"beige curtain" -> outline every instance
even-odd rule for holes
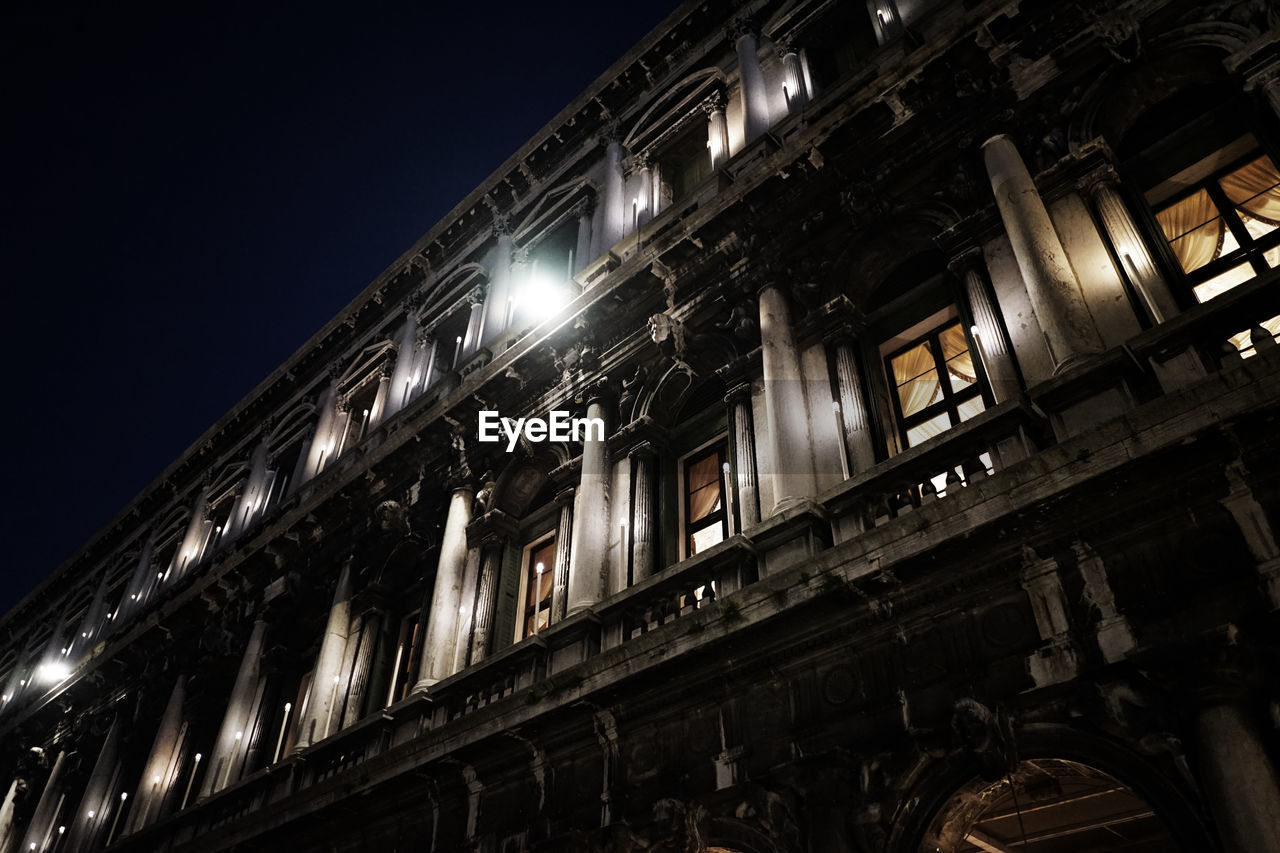
[[[1280,175],[1269,157],[1265,155],[1221,179],[1221,186],[1231,201],[1247,214],[1272,226],[1280,226]]]
[[[720,501],[720,473],[717,456],[713,455],[694,464],[689,470],[689,486],[693,489],[689,495],[690,511],[690,523],[699,521],[718,508]]]
[[[1224,234],[1223,223],[1208,193],[1203,190],[1156,213],[1156,217],[1178,260],[1184,271],[1189,272],[1202,266],[1218,256],[1223,242]]]
[[[937,375],[932,353],[927,344],[923,344],[896,357],[892,361],[895,381],[904,417],[918,412],[938,399],[939,393],[939,379]]]

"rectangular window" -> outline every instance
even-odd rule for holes
[[[907,447],[913,447],[968,419],[985,410],[982,388],[962,325],[957,319],[951,319],[929,331],[907,346],[887,355],[886,368],[894,388],[894,403],[901,436]]]
[[[522,587],[520,593],[522,618],[520,622],[518,639],[533,635],[547,628],[550,623],[556,552],[556,536],[552,534],[528,546],[525,550]]]
[[[1156,210],[1154,214],[1182,270],[1186,273],[1196,299],[1202,304],[1280,264],[1280,172],[1269,156],[1255,151],[1200,179]],[[1229,339],[1244,356],[1253,355],[1247,332],[1240,332]],[[1274,335],[1280,332],[1280,315],[1261,324]]]
[[[664,210],[668,205],[680,202],[691,194],[692,190],[711,175],[711,157],[705,120],[695,120],[672,141],[663,148],[656,159],[659,202],[658,211]]]
[[[686,556],[693,556],[722,541],[728,536],[728,516],[726,494],[727,443],[722,440],[692,454],[683,461],[682,470],[684,497],[683,507],[685,551]]]

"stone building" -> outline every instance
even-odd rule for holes
[[[0,623],[0,851],[739,851],[1280,851],[1280,546],[1280,346],[1280,20],[1269,2],[1041,0],[691,0],[679,8],[425,235]],[[478,441],[481,415],[541,419],[556,410],[599,422],[570,440]]]

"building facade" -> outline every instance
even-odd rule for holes
[[[1280,442],[1280,18],[1268,2],[1037,0],[690,0],[675,12],[496,171],[0,623],[0,851],[675,851],[1280,851]],[[565,442],[513,422],[557,412],[592,422]],[[481,441],[481,418],[509,418],[498,441]]]

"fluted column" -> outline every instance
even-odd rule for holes
[[[723,96],[717,95],[707,102],[704,107],[708,121],[708,146],[711,168],[716,169],[723,165],[729,157],[729,141]]]
[[[601,239],[595,254],[603,255],[625,236],[629,225],[627,221],[628,206],[626,201],[623,162],[625,155],[625,148],[616,136],[616,129],[610,129],[610,135],[605,138],[606,143],[603,186],[604,194],[602,217],[603,225]]]
[[[587,398],[586,416],[588,420],[599,419],[605,423],[604,436],[599,436],[596,430],[587,429],[584,442],[579,483],[576,492],[567,599],[567,616],[600,602],[605,596],[605,565],[608,541],[609,495],[610,474],[605,445],[611,426],[605,398],[606,389],[601,385],[591,389],[592,396]]]
[[[768,100],[762,71],[759,62],[757,36],[750,26],[742,22],[735,22],[734,42],[738,60],[743,104],[745,141],[749,143],[766,131],[769,125]]]
[[[263,502],[268,474],[269,436],[264,436],[258,443],[251,455],[249,473],[238,498],[226,523],[225,540],[231,541],[240,535],[256,516]]]
[[[117,607],[114,623],[118,626],[126,622],[139,612],[148,592],[151,588],[156,574],[152,561],[153,545],[153,537],[147,536],[129,582]]]
[[[379,379],[374,401],[370,409],[364,433],[367,434],[385,418],[385,412],[388,401],[394,369],[395,359],[390,357],[385,359],[379,367]]]
[[[749,382],[743,382],[730,388],[725,398],[733,459],[732,467],[735,489],[734,503],[739,514],[739,532],[755,526],[760,522],[759,496],[754,445],[755,438],[751,410],[751,386]]]
[[[484,346],[499,338],[507,326],[510,303],[513,296],[512,289],[512,269],[514,245],[510,227],[505,217],[499,217],[495,225],[496,247],[489,281],[488,298],[484,312],[483,336],[470,350],[478,346]]]
[[[1078,281],[1047,210],[1034,183],[1013,142],[1005,135],[998,135],[983,144],[984,159],[999,212],[1009,238],[1031,304],[1042,330],[1057,374],[1085,357],[1102,352],[1103,345]]]
[[[467,664],[475,664],[485,659],[491,646],[492,625],[496,603],[503,542],[490,536],[481,547],[479,575],[477,585],[472,629],[470,655]]]
[[[1150,316],[1158,325],[1176,315],[1179,310],[1167,283],[1159,270],[1126,205],[1119,190],[1118,177],[1112,169],[1106,168],[1091,176],[1085,188],[1125,274],[1132,283]]]
[[[1277,779],[1277,772],[1268,755],[1268,749],[1254,721],[1233,697],[1222,697],[1207,702],[1196,718],[1200,780],[1228,853],[1245,853],[1280,850],[1280,783]]]
[[[427,615],[426,630],[418,682],[414,690],[421,690],[452,674],[456,652],[459,612],[462,602],[463,578],[467,554],[466,528],[471,521],[474,490],[465,485],[454,489],[447,512],[429,611]]]
[[[783,67],[785,92],[788,110],[793,112],[801,109],[808,104],[810,98],[800,58],[796,51],[787,46],[779,51]]]
[[[951,264],[952,271],[962,279],[973,320],[973,332],[993,396],[997,404],[1015,398],[1021,390],[1018,376],[1007,343],[1003,325],[998,317],[987,290],[984,261],[980,249],[974,248],[959,255]]]
[[[127,832],[134,832],[154,822],[159,817],[162,804],[177,771],[175,759],[179,753],[184,730],[185,675],[178,676],[158,726],[147,761],[137,784]]]
[[[308,461],[302,477],[296,482],[298,486],[314,477],[329,463],[338,450],[338,439],[334,434],[338,414],[337,410],[338,392],[336,386],[330,385],[321,394],[317,403],[318,418],[315,435],[308,452]]]
[[[63,789],[63,777],[67,762],[67,752],[60,751],[52,767],[28,826],[19,851],[46,851],[52,848],[51,840],[60,805],[64,795]]]
[[[848,333],[836,337],[832,346],[834,355],[839,397],[839,414],[843,432],[841,439],[845,445],[850,475],[854,476],[873,467],[876,463],[875,447],[867,402],[856,352],[854,339]]]
[[[565,618],[571,560],[571,547],[574,522],[575,490],[571,486],[556,493],[555,501],[560,509],[557,530],[553,583],[551,624]]]
[[[469,308],[468,323],[459,349],[455,350],[455,356],[452,369],[457,369],[461,361],[476,351],[480,346],[486,323],[486,295],[488,291],[484,285],[478,285],[468,294]]]
[[[652,575],[656,569],[656,555],[654,535],[657,512],[656,489],[656,474],[657,454],[652,444],[643,440],[632,448],[629,454],[631,460],[634,495],[631,518],[631,534],[633,582],[637,583]]]
[[[432,333],[423,333],[418,336],[419,360],[420,370],[415,373],[411,386],[411,392],[405,403],[418,393],[430,387],[433,382],[433,375],[438,369],[441,362],[439,355],[439,339]]]
[[[350,624],[351,572],[349,561],[340,572],[315,667],[310,690],[310,696],[298,720],[299,726],[295,750],[299,751],[327,737],[340,723],[340,718],[335,719],[339,684],[344,661]]]
[[[765,516],[775,515],[797,500],[814,498],[817,490],[812,449],[813,445],[799,352],[791,322],[787,297],[778,285],[768,284],[759,292],[761,347],[766,423],[757,426],[764,432],[770,449],[772,471],[760,472],[761,477],[768,477],[773,485],[773,505]]]
[[[250,722],[261,671],[261,662],[267,626],[260,618],[254,625],[247,643],[218,733],[210,754],[209,773],[203,784],[203,796],[215,793],[240,777],[248,744]]]
[[[577,232],[573,262],[570,271],[570,277],[578,274],[593,259],[591,255],[592,231],[592,219],[593,205],[589,199],[584,199],[575,205],[574,214],[577,219]]]
[[[400,411],[408,402],[414,382],[415,370],[420,369],[420,351],[417,345],[417,335],[418,331],[416,310],[411,309],[407,313],[404,324],[396,340],[397,351],[394,363],[394,369],[390,382],[390,389],[381,412],[381,417],[391,417]]]
[[[655,214],[654,203],[654,192],[653,167],[647,158],[642,158],[638,164],[639,189],[637,195],[636,224],[641,227],[651,220]]]
[[[386,617],[382,608],[372,607],[357,617],[357,626],[351,633],[347,651],[351,660],[341,727],[346,728],[364,717],[364,707],[372,673],[372,666],[383,632]]]

